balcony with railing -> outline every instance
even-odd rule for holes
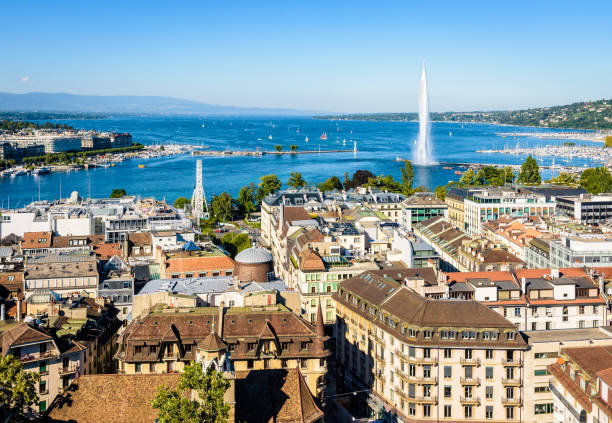
[[[480,378],[467,378],[461,377],[460,379],[460,383],[463,385],[473,385],[478,386],[482,383],[481,382]]]
[[[465,365],[470,365],[479,366],[481,365],[481,361],[480,358],[467,358],[464,357],[460,358],[460,364]]]
[[[503,397],[502,400],[502,404],[505,405],[510,405],[519,406],[522,404],[522,400],[519,398],[509,398]]]
[[[521,366],[522,364],[522,360],[518,359],[504,359],[503,358],[502,363],[504,366]]]
[[[437,365],[437,357],[433,357],[431,356],[429,357],[417,357],[412,360],[415,360],[418,364],[423,365]]]
[[[461,397],[460,399],[460,403],[466,405],[475,405],[479,406],[480,404],[480,398],[476,397],[471,397],[467,398],[465,397]]]
[[[27,354],[22,354],[20,357],[20,361],[25,364],[25,363],[29,363],[37,361],[47,360],[58,357],[58,354],[53,351],[46,351],[44,352],[39,352]]]
[[[437,384],[438,378],[434,376],[431,376],[427,377],[416,377],[412,379],[418,384]]]
[[[503,385],[512,386],[519,386],[522,384],[521,380],[517,379],[508,379],[504,378],[502,379],[502,383]]]
[[[416,396],[414,399],[414,401],[418,403],[431,404],[437,404],[437,396]]]
[[[73,374],[77,372],[78,368],[79,367],[75,364],[71,364],[71,365],[61,367],[58,372],[60,376],[63,376]]]

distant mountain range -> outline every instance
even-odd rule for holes
[[[484,123],[524,126],[531,126],[555,128],[580,129],[612,129],[612,100],[598,100],[598,101],[574,103],[569,105],[556,106],[510,111],[487,111],[431,113],[430,118],[434,121]],[[316,116],[321,119],[392,121],[412,121],[418,119],[418,113],[376,113],[372,114],[357,114]]]
[[[114,96],[80,95],[61,93],[40,93],[35,92],[23,94],[0,93],[0,111],[33,112],[61,112],[84,113],[121,114],[207,115],[293,116],[309,116],[322,114],[323,112],[289,109],[256,108],[214,105],[201,102],[170,97],[150,96]]]

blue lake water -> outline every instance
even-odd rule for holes
[[[181,143],[206,146],[216,150],[254,150],[257,146],[264,150],[273,150],[276,144],[281,144],[286,151],[292,143],[298,145],[300,151],[311,150],[352,149],[354,139],[357,143],[358,153],[337,153],[323,154],[203,157],[204,187],[208,197],[226,191],[235,196],[242,185],[257,181],[262,175],[274,173],[285,183],[292,171],[299,171],[308,182],[318,183],[336,174],[342,181],[345,172],[352,173],[359,169],[367,169],[376,174],[390,174],[399,179],[402,163],[395,160],[397,156],[410,159],[418,129],[418,122],[329,121],[306,118],[207,118],[185,117],[118,117],[109,119],[62,121],[75,127],[105,131],[126,131],[132,133],[134,141],[148,144]],[[8,177],[0,178],[0,198],[2,207],[19,207],[39,198],[49,200],[67,196],[73,191],[77,191],[83,196],[101,197],[108,196],[113,188],[124,188],[128,194],[166,198],[169,202],[180,196],[191,196],[195,180],[195,157],[188,154],[161,158],[127,160],[111,168],[100,168],[69,172],[53,172],[49,175]],[[525,156],[475,153],[481,149],[502,148],[506,143],[512,147],[518,144],[539,146],[560,144],[564,141],[522,137],[502,138],[495,133],[522,131],[548,131],[544,129],[522,128],[477,124],[440,123],[433,122],[432,136],[435,159],[440,162],[468,162],[514,164],[523,163]],[[441,165],[415,168],[416,184],[433,188],[459,178],[452,170],[442,169]],[[552,157],[543,157],[540,164],[551,164]],[[581,165],[586,162],[574,159],[572,165]],[[319,139],[324,131],[329,138],[325,141]],[[583,145],[589,142],[575,141]]]

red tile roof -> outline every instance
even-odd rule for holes
[[[546,275],[551,275],[551,269],[550,268],[546,269],[516,269],[515,273],[519,281],[524,277],[527,278],[540,278]],[[585,272],[583,268],[560,268],[559,271],[560,276],[569,277],[575,277],[584,276]]]
[[[235,268],[235,264],[234,260],[227,256],[223,255],[218,255],[216,256],[194,256],[176,257],[168,258],[166,262],[166,273],[202,272],[232,270]]]
[[[508,271],[482,271],[480,272],[450,272],[445,274],[448,276],[448,282],[464,282],[468,279],[472,279],[485,278],[489,279],[494,282],[501,281],[510,281],[514,282],[514,279],[512,273]]]
[[[83,423],[111,422],[116,423],[149,423],[157,420],[158,411],[152,408],[151,403],[158,391],[158,387],[163,385],[173,389],[179,385],[179,374],[158,374],[136,375],[100,374],[80,376],[62,396],[58,397],[51,406],[48,415],[51,421],[72,421]]]
[[[51,247],[52,241],[52,232],[25,232],[21,244],[21,249],[42,248],[47,248]]]
[[[121,247],[119,243],[102,243],[93,245],[93,250],[99,260],[104,260],[102,261],[108,260],[114,256],[118,256],[121,258],[123,257]]]

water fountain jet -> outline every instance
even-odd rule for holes
[[[422,72],[420,80],[419,101],[419,131],[417,139],[415,143],[416,147],[413,156],[413,160],[414,164],[424,166],[436,164],[435,163],[432,152],[430,130],[429,109],[429,101],[425,63],[423,62]]]

